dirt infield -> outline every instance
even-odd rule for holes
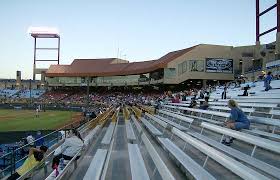
[[[3,120],[8,120],[14,118],[14,116],[0,116],[0,121]]]
[[[73,115],[72,114],[71,121],[70,121],[66,124],[70,124],[75,122],[79,122],[82,118],[82,113],[77,113]],[[61,126],[56,127],[56,129],[59,129],[65,126],[65,124],[63,125],[59,125]]]

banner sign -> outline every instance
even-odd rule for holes
[[[195,71],[200,72],[204,72],[204,61],[202,60],[189,60],[189,69],[191,72]]]
[[[214,58],[213,58],[206,58],[206,72],[224,73],[233,73],[233,60],[231,59]]]

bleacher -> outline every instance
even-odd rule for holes
[[[30,95],[32,99],[33,98],[38,98],[45,93],[45,90],[36,89],[32,89],[31,91],[31,95],[30,93],[30,90],[21,90],[15,95],[13,96],[16,98],[30,98]]]
[[[262,93],[259,82],[250,90],[256,92],[251,96],[242,98],[238,95],[243,92],[238,88],[229,90],[228,95],[239,103],[241,108],[248,116],[251,121],[251,126],[249,130],[236,131],[224,127],[223,124],[230,116],[227,100],[222,100],[217,97],[219,89],[211,95],[208,111],[195,108],[190,108],[186,105],[190,102],[170,103],[163,105],[161,109],[155,112],[152,107],[139,105],[131,107],[127,106],[110,109],[80,129],[85,139],[85,147],[79,160],[71,160],[60,174],[53,179],[127,179],[140,180],[153,179],[157,180],[164,179],[246,179],[254,180],[280,179],[280,97],[280,91],[272,89],[271,97]],[[39,175],[33,175],[32,179],[47,179],[54,175],[50,172],[48,174],[38,172]],[[230,147],[221,143],[224,136],[229,136],[235,138]],[[274,82],[275,88],[280,82]]]
[[[19,91],[20,90],[12,89],[0,89],[0,97],[11,97]]]

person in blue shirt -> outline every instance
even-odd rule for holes
[[[267,91],[273,88],[270,86],[270,85],[272,78],[271,72],[268,72],[268,73],[265,78],[264,81],[265,92],[266,91]]]
[[[250,122],[245,113],[239,108],[237,103],[233,100],[229,100],[228,103],[229,108],[231,109],[230,114],[229,120],[225,122],[225,126],[228,128],[235,130],[248,129],[250,128]],[[225,139],[221,142],[224,144],[228,146],[233,142],[233,138],[229,137],[225,137]]]
[[[35,144],[36,147],[40,147],[40,146],[44,145],[44,139],[40,131],[38,131],[35,137],[35,141],[36,139]]]

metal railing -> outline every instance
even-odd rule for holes
[[[34,144],[42,139],[44,139],[46,143],[43,144],[49,147],[60,141],[65,136],[66,138],[67,131],[73,128],[79,127],[79,126],[83,125],[82,120],[79,120],[66,125],[61,128],[39,138],[34,141],[19,147],[16,147],[9,152],[5,154],[0,157],[0,161],[2,161],[2,169],[0,169],[0,178],[2,178],[6,176],[15,172],[16,168],[18,168],[24,161],[28,156],[28,152],[30,147],[34,147]],[[61,131],[64,131],[64,134],[61,133]]]

